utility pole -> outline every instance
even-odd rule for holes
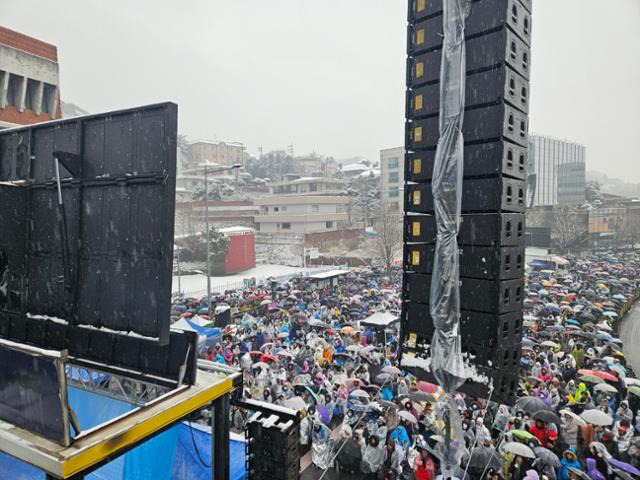
[[[208,199],[208,187],[207,164],[205,164],[204,167],[205,191],[205,239],[206,243],[207,265],[207,303],[209,310],[209,315],[211,315],[211,307],[210,303],[211,295],[211,276],[210,253],[210,239],[209,222]]]

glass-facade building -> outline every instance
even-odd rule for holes
[[[586,147],[576,143],[545,136],[529,135],[528,173],[536,176],[535,191],[533,198],[533,206],[562,205],[578,205],[584,203],[585,199],[586,155]]]

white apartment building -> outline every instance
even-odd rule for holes
[[[286,180],[270,184],[270,192],[277,195],[284,194],[329,195],[338,195],[344,192],[347,183],[342,180],[333,178],[317,177],[303,177],[290,180]]]
[[[255,199],[255,205],[260,207],[260,214],[255,216],[254,220],[260,233],[292,233],[299,234],[335,231],[343,228],[348,219],[348,215],[346,211],[348,200],[347,196],[327,195],[294,194],[290,195],[274,195]]]
[[[380,151],[380,178],[381,200],[383,205],[386,205],[389,211],[395,211],[399,212],[403,210],[403,202],[402,202],[404,186],[404,160],[405,152],[404,147],[396,147],[394,148],[384,149]]]

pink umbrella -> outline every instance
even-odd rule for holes
[[[438,387],[437,385],[424,381],[419,381],[417,384],[418,389],[426,393],[430,393],[432,394],[437,393]]]
[[[362,385],[362,381],[360,379],[354,378],[348,378],[345,382],[348,389],[354,389],[359,387]]]

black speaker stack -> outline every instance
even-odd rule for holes
[[[245,427],[248,440],[246,445],[247,455],[247,466],[248,478],[255,480],[297,480],[300,476],[299,429],[299,423],[291,419],[284,418],[274,413],[258,411],[249,418]]]
[[[492,400],[513,403],[518,381],[522,327],[522,304],[524,292],[525,244],[525,187],[527,156],[531,22],[531,0],[472,0],[465,23],[466,71],[465,107],[463,128],[464,144],[464,175],[462,197],[462,219],[458,240],[460,248],[461,336],[465,361],[475,373],[460,390],[486,399],[493,384]],[[402,319],[402,356],[428,358],[434,327],[429,311],[429,300],[436,235],[436,224],[431,183],[439,131],[440,72],[443,40],[443,0],[409,0],[406,112],[406,128],[403,304]],[[414,373],[423,379],[433,379],[432,374],[423,368],[413,367]]]

